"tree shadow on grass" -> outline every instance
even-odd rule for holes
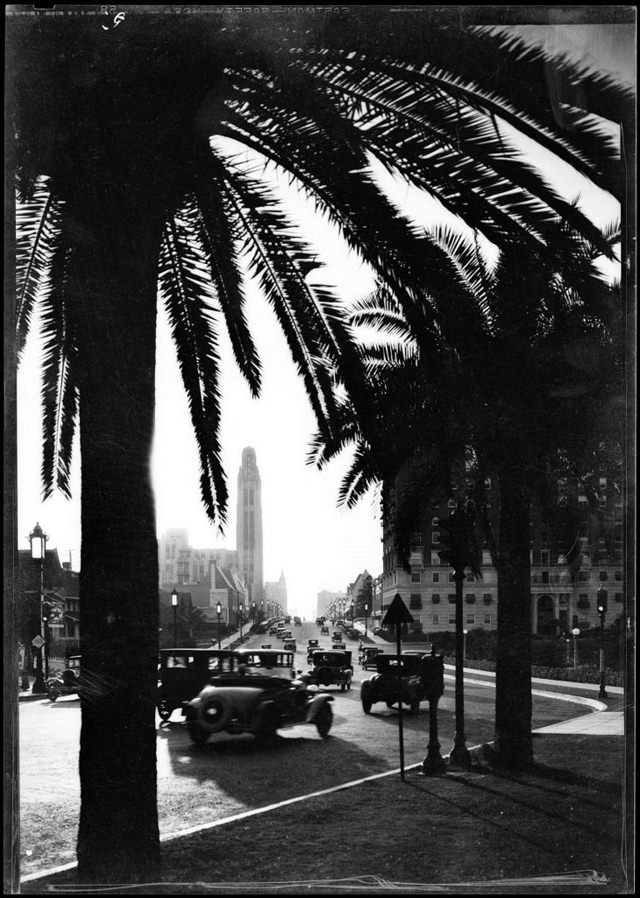
[[[463,773],[447,772],[446,780],[465,786],[471,791],[484,796],[488,801],[494,798],[501,803],[508,802],[527,812],[545,817],[562,825],[567,823],[567,811],[563,807],[559,798],[555,799],[555,807],[550,807],[548,798],[542,796],[540,801],[525,799],[523,793],[527,788],[545,789],[541,783],[530,783],[519,777],[509,777],[499,774],[496,778],[500,781],[497,788],[491,788],[490,779],[483,777],[482,781]],[[582,805],[587,804],[597,812],[597,820],[595,825],[583,817],[572,820],[571,825],[583,831],[588,832],[604,841],[615,841],[618,836],[616,827],[603,827],[603,812],[615,817],[618,809],[612,804],[601,804],[590,801],[574,791],[561,793],[556,790],[551,790],[555,796],[560,795],[571,809],[577,804]],[[491,777],[496,776],[490,767],[477,767],[474,772],[481,771]],[[411,785],[421,786],[413,781]]]

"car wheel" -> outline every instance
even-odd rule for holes
[[[394,702],[392,701],[386,701],[386,704],[389,709],[393,708],[394,704]]]
[[[193,744],[196,745],[205,745],[208,739],[208,734],[202,730],[202,728],[196,722],[189,721],[187,724],[187,730]]]
[[[199,723],[206,733],[216,733],[224,730],[231,715],[231,710],[227,701],[219,696],[213,696],[203,700],[199,710]]]
[[[59,693],[57,689],[55,687],[51,687],[48,691],[48,695],[51,702],[55,702],[58,697],[59,697]]]
[[[372,701],[367,697],[362,697],[361,702],[362,700],[362,707],[365,714],[370,714],[372,705]]]
[[[333,717],[333,712],[331,706],[326,702],[319,710],[315,720],[318,733],[323,739],[327,737],[331,729]]]
[[[162,700],[163,701],[159,702],[157,707],[158,713],[162,721],[167,721],[170,717],[172,713],[173,709],[166,701]]]
[[[333,678],[330,669],[326,668],[321,668],[318,672],[317,677],[317,681],[319,685],[329,686],[332,682]]]
[[[340,687],[341,692],[344,692],[346,687],[345,684],[346,683],[342,683],[341,682]]]
[[[412,701],[410,705],[410,709],[412,714],[418,714],[420,709],[420,701],[421,700],[417,699],[413,701]]]
[[[277,733],[279,721],[275,707],[271,704],[267,704],[262,708],[257,736],[263,743],[271,745],[277,741]]]

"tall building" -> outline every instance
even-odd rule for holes
[[[286,612],[288,608],[287,599],[287,589],[284,571],[281,571],[279,581],[265,582],[265,613],[269,616],[275,616],[282,612]]]
[[[255,450],[251,447],[245,447],[242,453],[242,463],[238,473],[237,526],[236,547],[238,555],[238,566],[247,588],[249,603],[264,601],[263,566],[263,542],[260,474],[257,467]]]

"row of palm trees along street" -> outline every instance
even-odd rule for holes
[[[144,9],[107,30],[96,17],[8,18],[9,112],[17,188],[17,272],[15,317],[18,359],[37,309],[43,331],[43,492],[69,491],[70,449],[80,420],[83,667],[94,686],[82,699],[80,759],[81,800],[77,852],[80,883],[157,882],[161,874],[157,811],[155,702],[158,611],[156,527],[149,461],[153,441],[157,299],[168,314],[199,452],[202,500],[212,523],[224,523],[229,492],[221,465],[219,329],[226,325],[237,363],[254,396],[262,389],[261,367],[245,305],[244,271],[254,278],[278,319],[317,420],[311,455],[320,467],[352,441],[357,449],[343,498],[354,503],[372,481],[389,482],[408,459],[420,459],[422,473],[397,537],[406,547],[414,504],[448,494],[453,466],[462,460],[478,484],[491,474],[500,486],[499,530],[491,547],[500,580],[495,729],[498,761],[511,765],[531,761],[529,507],[553,475],[613,467],[624,454],[624,297],[598,273],[600,260],[617,260],[629,237],[616,222],[602,229],[521,156],[521,142],[530,142],[621,202],[628,191],[619,140],[611,138],[610,122],[620,130],[627,166],[632,149],[633,95],[614,79],[527,47],[507,34],[472,27],[459,12],[423,9],[420,15],[392,15],[389,8],[363,6],[329,17],[320,10],[240,17],[232,8],[172,18]],[[377,276],[377,291],[347,311],[335,290],[306,280],[316,263],[312,249],[293,232],[266,173],[277,170],[309,197]],[[462,234],[443,224],[419,231],[399,212],[369,173],[372,157],[467,225]],[[490,243],[498,258],[490,266],[482,248]]]

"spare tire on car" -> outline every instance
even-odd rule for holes
[[[203,730],[208,733],[216,733],[225,729],[231,715],[231,709],[226,699],[221,696],[210,696],[203,700],[199,709],[199,723]]]
[[[327,686],[333,684],[333,675],[331,669],[327,667],[321,667],[318,671],[317,677],[317,681],[319,685],[323,685]]]

